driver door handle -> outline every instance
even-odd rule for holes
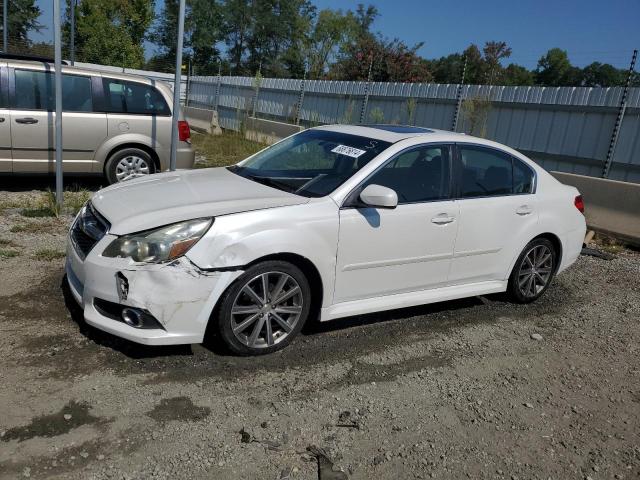
[[[445,225],[451,223],[455,220],[455,216],[451,216],[446,213],[441,213],[431,219],[431,222],[438,225]]]
[[[24,118],[19,118],[15,119],[16,123],[25,124],[34,124],[38,123],[38,119],[31,117],[26,117]]]

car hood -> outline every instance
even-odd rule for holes
[[[309,199],[260,184],[235,174],[224,167],[184,171],[170,172],[143,177],[110,186],[95,193],[91,200],[93,205],[111,224],[110,233],[121,235],[145,230],[193,218],[210,217],[247,211],[306,203]]]

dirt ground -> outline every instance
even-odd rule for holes
[[[42,193],[23,187],[0,186],[0,248],[17,253],[0,256],[0,478],[5,479],[322,479],[502,478],[579,479],[639,478],[640,463],[640,254],[623,249],[610,261],[585,256],[555,280],[548,292],[535,304],[520,307],[490,296],[339,320],[309,330],[284,351],[262,358],[235,358],[198,346],[146,349],[83,326],[79,309],[65,299],[61,288],[64,258],[36,253],[41,250],[63,251],[69,218],[25,218],[16,204]]]

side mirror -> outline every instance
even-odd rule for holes
[[[360,200],[364,203],[370,206],[380,208],[387,208],[394,209],[398,204],[398,198],[396,193],[393,189],[379,185],[372,184],[364,188],[360,194]]]

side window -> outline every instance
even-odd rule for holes
[[[48,72],[21,70],[15,70],[15,91],[14,108],[18,109],[55,111],[55,82],[54,75]],[[64,74],[62,78],[62,111],[92,112],[91,82],[89,77]]]
[[[469,146],[460,146],[462,168],[460,185],[462,198],[507,195],[511,194],[513,189],[513,177],[511,156],[493,149]]]
[[[394,190],[398,196],[399,203],[413,203],[438,200],[449,198],[449,147],[445,146],[430,147],[424,146],[400,154],[391,160],[382,168],[375,173],[363,186],[374,184],[385,186]]]
[[[529,166],[514,158],[513,161],[513,174],[514,180],[513,193],[518,194],[527,194],[533,192],[534,184],[534,172]]]
[[[103,78],[104,93],[106,98],[106,110],[113,113],[121,113],[154,115],[170,115],[170,110],[164,98],[156,88],[152,86],[133,82],[121,81],[107,78]]]
[[[22,70],[15,70],[15,97],[13,107],[17,109],[40,110],[52,110],[54,106],[54,81],[53,76],[45,72]]]

